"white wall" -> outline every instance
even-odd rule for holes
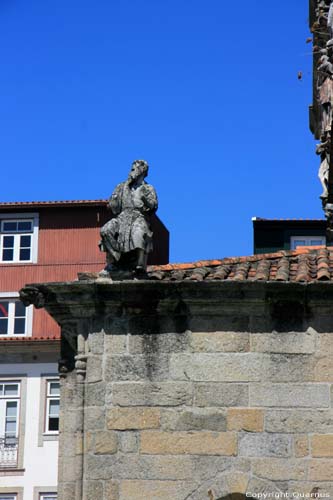
[[[41,374],[57,374],[57,367],[56,363],[46,363],[24,364],[18,363],[14,364],[1,365],[0,370],[2,376],[20,375],[27,374],[26,397],[25,431],[24,442],[24,460],[23,467],[25,470],[24,475],[18,476],[0,476],[0,488],[8,487],[12,487],[14,493],[15,487],[24,487],[24,500],[34,500],[33,495],[33,491],[34,487],[54,487],[53,491],[56,491],[57,479],[58,441],[44,441],[41,447],[38,446],[38,437],[40,421]]]

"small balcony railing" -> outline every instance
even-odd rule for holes
[[[18,444],[18,437],[0,437],[0,468],[12,468],[17,466]]]

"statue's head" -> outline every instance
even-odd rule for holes
[[[132,164],[130,172],[128,178],[129,181],[138,179],[140,177],[145,178],[148,174],[148,163],[144,160],[135,160]]]

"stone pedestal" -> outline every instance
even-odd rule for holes
[[[333,417],[330,395],[333,371],[328,352],[333,352],[332,288],[328,284],[209,282],[174,281],[164,282],[144,281],[112,282],[87,281],[34,285],[38,306],[44,306],[62,327],[60,450],[59,463],[59,500],[217,500],[230,493],[291,492],[309,493],[316,487],[323,493],[332,493]]]

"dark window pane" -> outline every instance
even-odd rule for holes
[[[15,318],[14,323],[14,334],[24,334],[25,332],[25,318]]]
[[[17,230],[17,222],[10,222],[8,221],[3,223],[3,230],[4,232],[15,231]]]
[[[31,231],[32,229],[32,222],[30,221],[21,221],[19,222],[18,223],[18,231]]]
[[[13,249],[6,249],[8,250],[3,250],[2,260],[5,261],[13,261]]]
[[[49,420],[49,431],[58,431],[59,429],[59,420],[58,416],[57,418],[50,417]]]
[[[0,303],[0,318],[4,317],[8,317],[8,307],[9,303],[5,301],[1,302]]]
[[[26,312],[26,309],[23,303],[19,301],[16,301],[15,304],[15,316],[18,317],[24,317]]]
[[[8,396],[9,395],[17,395],[18,393],[18,384],[5,384],[4,387],[4,394]],[[14,404],[15,404],[17,405],[16,401]],[[9,405],[10,407],[10,404],[6,405],[8,406]],[[13,406],[13,403],[11,403],[12,404]]]
[[[30,256],[31,252],[29,247],[28,249],[20,249],[20,255],[19,260],[21,261],[25,261],[30,260]]]
[[[8,322],[7,318],[0,318],[0,335],[7,335],[8,326]]]
[[[26,236],[21,236],[20,241],[20,246],[21,248],[26,247],[24,248],[30,247],[31,243],[31,236],[29,235],[24,235]]]
[[[6,248],[13,248],[14,246],[14,236],[4,236],[3,239],[3,247]]]

